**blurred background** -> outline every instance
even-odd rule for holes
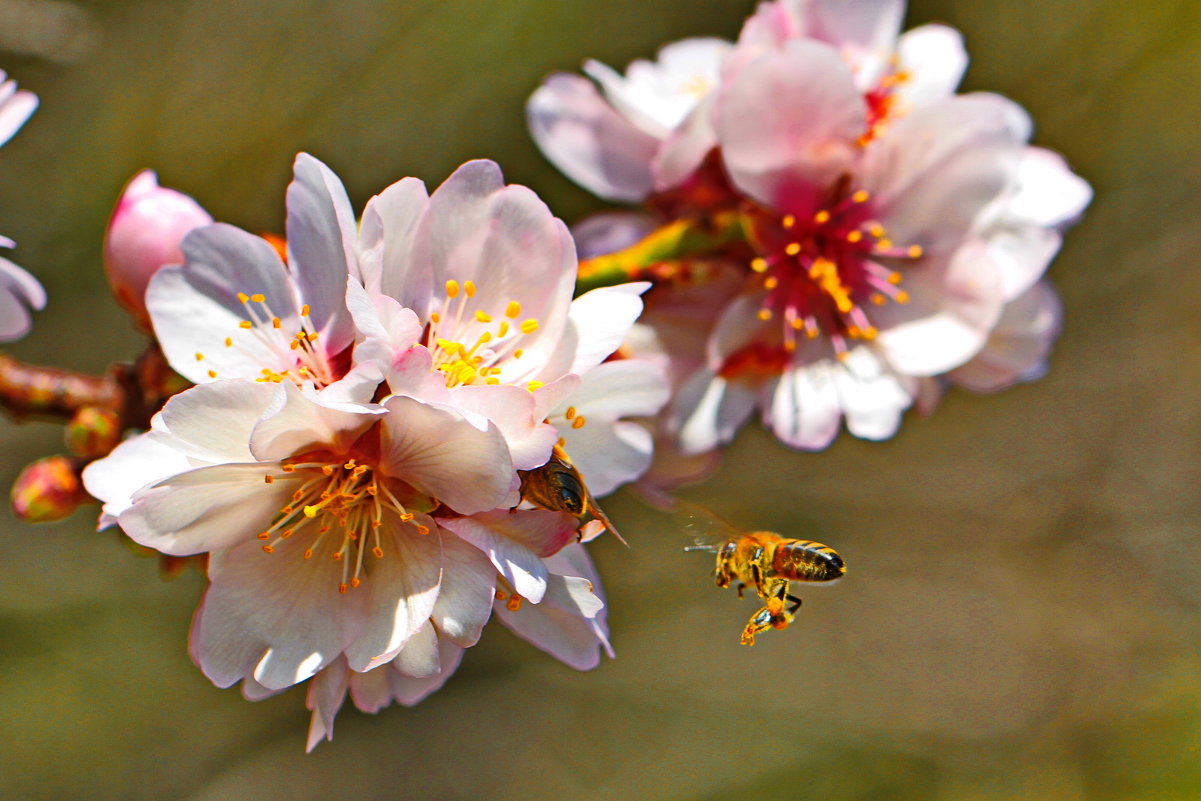
[[[828,542],[848,559],[848,578],[833,587],[808,588],[797,624],[742,648],[737,636],[754,606],[712,586],[710,555],[686,553],[680,523],[621,493],[606,504],[634,547],[603,538],[592,550],[605,579],[617,659],[583,675],[492,626],[447,687],[413,709],[393,707],[374,717],[344,708],[333,740],[306,758],[303,688],[256,704],[211,686],[186,656],[187,626],[204,582],[195,570],[165,582],[154,559],[135,557],[113,532],[95,534],[92,508],[63,523],[33,528],[0,511],[0,797],[7,799],[489,799],[570,798],[890,800],[1095,799],[1201,799],[1201,402],[1201,191],[1201,7],[1190,0],[914,0],[905,27],[941,20],[964,32],[972,60],[965,88],[994,90],[1020,101],[1037,120],[1036,142],[1062,151],[1098,194],[1050,272],[1066,301],[1066,327],[1046,379],[987,398],[954,391],[932,418],[909,416],[895,440],[874,445],[844,435],[825,454],[789,453],[755,428],[744,432],[719,475],[687,494],[740,524]],[[466,158],[497,158],[511,181],[533,186],[569,222],[601,206],[544,162],[525,133],[522,103],[546,73],[595,57],[617,67],[685,35],[735,36],[752,0],[495,0],[95,0],[0,0],[0,66],[41,97],[41,110],[0,154],[0,230],[20,244],[14,258],[44,281],[51,304],[12,355],[92,372],[139,353],[143,343],[109,295],[99,263],[104,222],[124,182],[143,166],[197,199],[218,218],[255,231],[279,231],[293,155],[312,151],[344,178],[356,207],[392,181],[413,174],[435,186]],[[0,487],[31,459],[62,450],[59,426],[0,420]]]

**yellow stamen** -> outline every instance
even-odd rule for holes
[[[785,249],[785,253],[790,256],[796,256],[801,252],[802,248],[800,243],[794,242],[788,244]]]
[[[473,297],[476,293],[476,286],[472,281],[468,280],[464,282],[463,288],[465,292],[468,297]]]
[[[262,293],[258,293],[251,295],[250,300],[255,303],[260,303],[260,304],[265,302],[265,297]]]
[[[539,322],[535,319],[531,318],[521,322],[520,329],[523,334],[531,334],[539,329]]]
[[[821,225],[827,223],[831,218],[830,212],[826,210],[821,210],[814,215],[814,223]]]
[[[515,319],[520,315],[521,305],[516,301],[510,301],[507,305],[505,311],[505,315],[511,319]]]
[[[448,297],[452,299],[458,296],[460,289],[458,282],[453,279],[448,279],[445,283],[445,290]]]
[[[768,269],[768,265],[765,259],[761,258],[756,258],[751,261],[751,268],[756,272],[764,272]]]

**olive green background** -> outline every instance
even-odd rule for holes
[[[446,688],[413,709],[393,707],[374,717],[344,709],[333,741],[305,757],[303,689],[255,704],[209,684],[186,656],[186,633],[203,577],[161,581],[154,560],[132,556],[115,533],[94,533],[90,508],[65,523],[33,528],[0,511],[0,799],[790,799],[895,801],[1201,799],[1200,420],[1201,103],[1201,9],[1189,0],[925,0],[912,4],[907,26],[942,20],[964,31],[973,60],[966,86],[1008,94],[1033,112],[1037,142],[1061,150],[1097,190],[1097,199],[1050,272],[1066,301],[1066,327],[1045,380],[986,398],[953,391],[932,418],[909,415],[895,440],[869,444],[844,435],[824,454],[789,453],[752,426],[731,449],[724,470],[688,495],[742,524],[829,542],[846,556],[850,573],[838,586],[810,589],[795,627],[740,648],[737,636],[753,605],[711,585],[709,556],[683,553],[681,525],[621,493],[607,505],[634,547],[601,540],[593,549],[608,590],[617,659],[581,675],[493,626]],[[493,157],[570,221],[600,205],[544,163],[523,129],[523,101],[545,73],[595,57],[617,66],[685,34],[733,37],[752,3],[627,0],[286,0],[121,0],[81,3],[0,1],[0,65],[41,96],[42,109],[0,154],[0,231],[18,240],[17,260],[44,280],[51,298],[31,337],[7,349],[22,358],[93,371],[136,354],[142,343],[107,292],[99,262],[104,221],[124,181],[143,166],[199,199],[216,217],[256,231],[280,230],[292,155],[304,148],[341,174],[356,205],[400,176],[419,175],[433,187],[466,158]],[[0,420],[0,485],[32,458],[63,449],[54,425]]]

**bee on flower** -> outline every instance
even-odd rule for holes
[[[301,153],[288,192],[287,235],[282,257],[267,240],[221,223],[196,227],[181,242],[182,263],[156,268],[145,292],[145,308],[168,362],[197,386],[170,398],[145,434],[133,437],[84,471],[86,489],[104,502],[101,526],[118,524],[135,542],[173,556],[208,554],[209,587],[194,621],[190,649],[199,668],[219,687],[240,682],[251,700],[309,680],[310,748],[332,735],[334,716],[348,692],[358,707],[373,712],[391,702],[414,703],[443,684],[493,615],[517,634],[576,668],[589,670],[609,647],[598,578],[581,544],[577,516],[522,504],[520,471],[540,468],[557,452],[570,452],[592,494],[604,494],[639,476],[651,462],[651,437],[625,418],[655,414],[669,397],[661,370],[639,360],[608,361],[641,311],[642,284],[610,286],[572,300],[577,261],[570,232],[528,188],[506,185],[495,163],[470,161],[430,195],[417,179],[404,179],[370,200],[359,224],[338,178],[316,159]]]
[[[1059,301],[1042,276],[1061,243],[1061,231],[1087,207],[1092,191],[1056,154],[1029,145],[1031,122],[1021,107],[995,94],[955,94],[968,60],[957,32],[932,24],[900,34],[903,1],[780,0],[760,4],[734,44],[690,39],[662,49],[658,62],[635,62],[625,75],[590,62],[584,69],[597,83],[572,75],[553,75],[530,99],[527,109],[532,134],[546,156],[576,182],[605,198],[645,204],[648,215],[601,215],[577,228],[583,284],[604,285],[620,276],[651,280],[646,312],[625,350],[667,363],[674,395],[659,424],[683,458],[708,453],[729,442],[754,410],[785,445],[810,451],[827,447],[845,422],[852,434],[877,441],[894,435],[904,411],[918,401],[930,409],[948,382],[987,392],[1040,376],[1059,328]]]

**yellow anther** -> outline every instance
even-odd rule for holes
[[[262,540],[266,540],[270,538],[270,534],[269,531],[262,531],[256,535],[256,538]]]
[[[771,319],[772,313],[770,309],[765,308],[761,308],[757,314],[758,319],[762,321],[767,321]]]
[[[331,555],[332,560],[336,561],[340,561],[343,555],[341,551],[337,551]]]
[[[769,290],[774,290],[779,285],[779,281],[778,277],[774,276],[770,276],[765,279],[764,283],[764,287]]]
[[[909,293],[903,290],[897,292],[894,298],[897,303],[904,304],[908,303],[910,299]]]
[[[470,279],[464,282],[463,288],[465,292],[468,297],[473,297],[476,293],[476,286]]]
[[[885,228],[880,223],[872,223],[868,229],[871,236],[878,239],[884,237],[887,232]]]
[[[414,519],[415,515],[412,513],[405,512],[400,515],[401,522],[408,522]]]
[[[375,546],[372,550],[373,555],[378,558],[381,558],[385,555],[381,547]]]
[[[218,374],[215,370],[209,369],[207,373],[209,377],[215,379],[218,375]]]
[[[441,317],[438,312],[432,312],[430,315],[431,322],[436,324],[440,323]]]
[[[448,279],[445,283],[445,290],[448,297],[452,299],[458,296],[460,289],[460,287],[457,281],[453,279]]]
[[[264,480],[266,484],[270,484],[274,483],[275,478],[273,476],[269,475],[265,475]]]
[[[227,337],[224,341],[225,347],[232,347],[233,341],[232,343],[232,338]]]
[[[513,354],[513,359],[520,359],[524,353],[523,349],[516,349]]]
[[[790,326],[795,330],[801,330],[804,326],[804,321],[800,318],[795,318],[790,321]]]
[[[291,473],[295,471],[295,465],[289,463],[281,464],[281,469],[286,473]]]
[[[863,237],[862,231],[856,229],[849,232],[846,236],[846,241],[853,244],[861,241]]]
[[[523,334],[531,334],[539,329],[539,322],[535,319],[531,318],[521,322],[520,329]]]
[[[313,557],[313,549],[306,549],[303,554],[303,558],[307,560]]]
[[[800,243],[794,242],[788,244],[785,248],[785,253],[790,256],[796,256],[801,252],[802,248]]]
[[[516,611],[520,610],[523,598],[515,593],[508,601],[506,604],[506,608],[511,611]]]
[[[887,279],[890,284],[896,285],[900,283],[902,279],[902,275],[898,272],[893,271],[888,275]]]
[[[528,391],[533,392],[545,385],[544,382],[538,381],[530,381],[527,385]]]
[[[582,428],[586,423],[586,419],[582,414],[573,420],[572,424],[572,428],[577,429]]]
[[[861,334],[861,330],[856,326],[852,325],[847,328],[847,337],[854,339],[860,338]]]
[[[307,303],[301,306],[300,315],[302,317],[308,317],[311,312],[311,308]]]
[[[877,248],[882,251],[890,250],[893,244],[891,240],[885,237],[880,239],[877,244]]]
[[[880,306],[885,304],[887,299],[883,294],[876,292],[878,293],[872,293],[869,298],[870,302],[874,305]]]
[[[919,245],[911,245],[907,250],[907,255],[911,258],[920,258],[924,252],[923,248]]]
[[[852,194],[851,198],[854,203],[860,204],[866,202],[870,196],[866,190],[858,190]]]
[[[345,594],[348,590],[348,585],[345,583],[340,583],[338,588],[339,594]]]
[[[262,549],[265,553],[270,554],[274,552],[273,546],[267,544],[262,546]]]
[[[784,342],[783,347],[786,352],[792,353],[797,349],[797,345],[795,341],[790,339]]]
[[[250,296],[250,300],[255,303],[260,303],[260,304],[265,302],[265,295],[260,293],[256,293]]]
[[[248,321],[239,321],[239,327],[245,330],[250,330],[248,329],[254,328],[252,322]]]
[[[491,332],[485,331],[480,336],[478,340],[479,344],[485,344],[489,342],[494,338]],[[482,358],[479,360],[482,361]]]
[[[502,338],[508,334],[509,328],[509,324],[506,320],[502,320],[499,325],[497,331],[497,336]]]
[[[791,214],[787,214],[782,220],[782,226],[786,229],[790,229],[794,227],[796,223],[796,217]]]
[[[361,585],[361,580],[357,577],[353,577],[351,580],[350,585],[351,588],[356,588]]]
[[[766,260],[762,258],[754,258],[750,264],[752,269],[756,272],[762,273],[768,269],[768,264]]]
[[[273,328],[277,329],[281,328],[281,321],[279,317],[273,317],[272,322]]]
[[[520,303],[516,301],[510,301],[507,305],[505,311],[505,315],[511,319],[515,319],[520,315],[521,309]]]
[[[571,420],[576,417],[577,411],[574,406],[569,406],[565,413],[565,417],[567,420]]]
[[[306,505],[303,510],[305,516],[311,519],[316,517],[320,510],[320,507],[316,505]]]
[[[496,385],[500,384],[500,379],[493,377],[489,377],[485,379],[485,383],[489,385]]]
[[[807,338],[812,339],[816,339],[819,335],[819,330],[816,327],[812,328],[807,328],[806,333]]]
[[[497,589],[495,593],[496,600],[505,600],[507,597],[506,593],[502,590]]]
[[[827,223],[831,218],[830,212],[827,210],[821,210],[814,215],[814,223],[821,225]]]
[[[246,293],[239,292],[237,295],[239,302],[243,304],[247,303],[249,301],[249,297]]]
[[[863,338],[868,341],[872,341],[876,339],[878,335],[878,329],[873,326],[869,326],[865,329],[863,329],[862,334]]]
[[[474,315],[476,320],[481,323],[488,323],[492,322],[491,316],[481,310],[477,310]]]
[[[417,533],[422,536],[430,534],[430,529],[426,526],[419,523],[416,527]]]

